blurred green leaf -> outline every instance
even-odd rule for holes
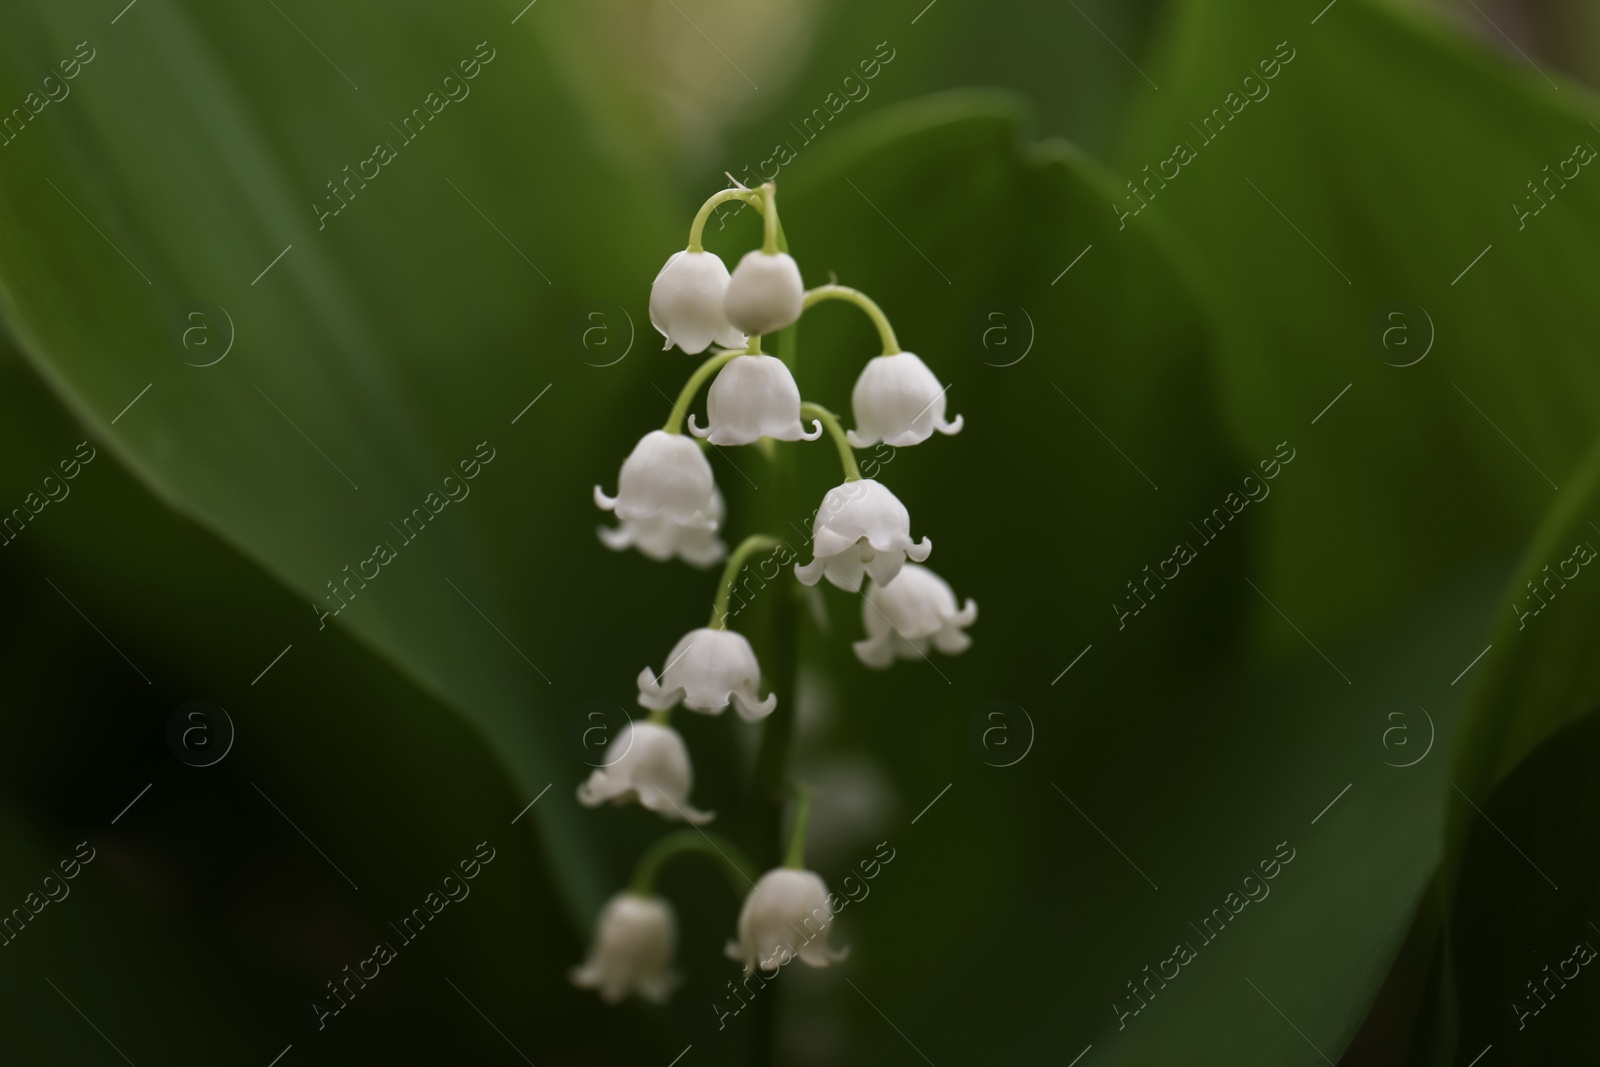
[[[1067,137],[1095,154],[1112,142],[1129,90],[1149,84],[1127,57],[1140,55],[1154,23],[1159,0],[1084,0],[1060,5],[1028,0],[993,0],[983,5],[940,4],[937,0],[902,0],[870,5],[835,0],[784,0],[755,6],[720,0],[593,0],[585,4],[553,6],[538,16],[551,31],[552,57],[596,122],[607,149],[690,196],[727,172],[750,185],[790,172],[788,153],[807,153],[870,113],[935,92],[977,86],[1007,89],[1029,97],[1041,134]]]
[[[1388,6],[1364,0],[1304,10],[1241,0],[1175,7],[1157,69],[1162,92],[1149,98],[1121,154],[1124,172],[1142,186],[1111,205],[1133,229],[1146,225],[1173,234],[1180,262],[1216,319],[1223,420],[1235,435],[1298,412],[1321,447],[1307,450],[1318,491],[1273,510],[1262,552],[1277,604],[1256,606],[1258,644],[1290,649],[1298,642],[1271,610],[1281,604],[1309,640],[1325,643],[1428,596],[1430,590],[1511,550],[1556,502],[1522,569],[1533,572],[1570,554],[1580,503],[1590,496],[1593,460],[1578,466],[1596,425],[1596,370],[1581,339],[1598,325],[1588,289],[1598,264],[1581,222],[1600,213],[1600,184],[1570,175],[1552,178],[1545,207],[1530,188],[1595,140],[1589,102],[1554,93],[1536,72],[1511,67]],[[1580,650],[1592,630],[1573,603],[1556,605],[1540,646],[1517,640],[1515,615],[1499,611],[1490,652],[1467,685],[1483,680],[1454,778],[1476,797],[1553,727],[1593,703]],[[1453,689],[1489,640],[1458,629],[1458,657],[1434,685]],[[1449,806],[1457,842],[1475,815],[1450,788]],[[1440,161],[1472,160],[1444,175]]]
[[[549,462],[592,423],[578,403],[584,311],[608,312],[620,339],[638,287],[613,288],[630,271],[646,280],[660,248],[650,196],[609,165],[542,59],[538,21],[495,6],[467,14],[369,4],[323,13],[296,5],[227,10],[161,3],[131,7],[113,25],[101,6],[82,2],[19,11],[0,46],[5,93],[18,97],[83,39],[93,52],[65,99],[40,113],[11,145],[0,184],[0,310],[30,360],[106,447],[172,505],[230,541],[312,604],[283,644],[323,640],[315,607],[338,608],[333,582],[357,595],[337,620],[482,729],[528,799],[564,773],[561,705],[591,695],[587,679],[561,674],[566,644],[599,627],[566,628],[547,605],[569,600],[548,564],[592,536],[591,521],[533,532],[553,500],[582,500],[589,476]],[[547,804],[534,811],[572,912],[586,916],[607,886],[569,805]],[[178,342],[197,299],[210,302],[208,329],[235,337],[227,359],[200,370]],[[584,407],[603,407],[611,377],[585,381]],[[456,467],[475,456],[495,458],[469,483]],[[368,166],[380,141],[395,157]],[[396,558],[380,567],[375,546],[388,546]]]
[[[1600,309],[1589,296],[1600,255],[1586,234],[1600,214],[1600,179],[1584,168],[1522,229],[1513,204],[1538,202],[1527,187],[1586,143],[1600,145],[1592,104],[1380,0],[1287,5],[1258,0],[1205,0],[1173,7],[1153,74],[1162,90],[1147,94],[1118,157],[1122,173],[1149,202],[1126,226],[1168,232],[1218,334],[1217,384],[1225,422],[1234,438],[1257,438],[1288,421],[1320,446],[1307,462],[1319,490],[1272,510],[1262,559],[1280,605],[1314,641],[1349,632],[1520,546],[1586,450],[1600,415],[1600,372],[1585,340],[1600,327]],[[1283,649],[1299,641],[1258,604],[1258,637]],[[1153,179],[1178,144],[1192,147],[1195,158]],[[1136,211],[1141,201],[1127,189],[1099,209]],[[1462,646],[1462,666],[1483,646]]]
[[[992,0],[984,5],[931,4],[926,0],[900,0],[870,7],[838,0],[821,6],[805,68],[783,91],[781,98],[731,129],[724,167],[739,176],[745,167],[770,174],[775,145],[787,145],[798,154],[811,151],[866,114],[931,93],[967,86],[999,87],[1026,97],[1039,135],[1063,136],[1097,156],[1114,142],[1125,100],[1148,84],[1126,56],[1139,56],[1157,20],[1153,18],[1160,5],[1150,0],[1078,0],[1073,4],[1042,4],[1029,0]]]
[[[1488,1046],[1521,1062],[1559,1063],[1591,1039],[1600,986],[1593,972],[1600,957],[1600,929],[1594,924],[1600,886],[1600,715],[1591,712],[1565,721],[1510,770],[1473,808],[1467,808],[1464,850],[1449,931],[1452,988],[1460,1030],[1434,1048],[1434,1062],[1465,1062]]]
[[[562,964],[580,957],[584,935],[563,922],[555,873],[509,819],[525,806],[480,735],[351,636],[336,630],[295,646],[263,673],[305,613],[302,600],[221,541],[161,505],[103,449],[69,481],[56,468],[84,436],[29,368],[0,349],[0,499],[17,504],[32,490],[56,495],[0,554],[8,610],[0,623],[0,674],[6,678],[7,743],[0,752],[8,824],[0,835],[0,893],[16,907],[57,859],[36,846],[88,839],[101,853],[70,896],[5,951],[0,983],[19,1015],[0,1035],[9,1062],[37,1062],[55,1048],[91,1048],[101,1040],[43,980],[51,977],[132,1059],[201,1064],[270,1059],[288,1043],[305,1063],[334,1063],[376,1054],[398,1059],[500,1056],[504,1041],[440,976],[449,976],[524,1047],[565,1048],[604,1027],[608,1008],[566,982]],[[499,851],[491,871],[474,883],[471,900],[418,942],[354,1010],[319,1032],[309,1003],[340,968],[362,958],[453,862],[484,839]],[[224,759],[206,768],[184,765],[169,748],[168,720],[178,706],[198,697],[224,706],[236,733]],[[611,1047],[631,1059],[660,1051],[645,1032],[620,1032]],[[73,1062],[121,1061],[101,1043],[102,1053],[72,1053]],[[395,1017],[434,1019],[427,1027],[395,1027]],[[548,1014],[529,1018],[522,1007],[543,1004]]]
[[[1520,984],[1539,975],[1518,973],[1588,916],[1600,878],[1588,861],[1598,829],[1586,798],[1597,756],[1594,708],[1600,701],[1600,682],[1592,651],[1600,637],[1600,586],[1586,580],[1600,536],[1593,522],[1600,517],[1600,446],[1598,442],[1540,525],[1501,600],[1485,670],[1473,693],[1452,775],[1452,807],[1441,894],[1450,907],[1450,952],[1435,978],[1434,1001],[1440,1022],[1431,1040],[1436,1063],[1467,1047],[1515,1038],[1518,1049],[1556,1050],[1571,1037],[1572,1022],[1539,1025],[1536,1037],[1523,1038],[1524,1026],[1506,1026],[1510,999],[1532,1000]]]
[[[1469,720],[1457,762],[1456,782],[1473,797],[1502,780],[1551,735],[1586,714],[1600,702],[1600,666],[1592,652],[1600,643],[1600,581],[1592,581],[1588,565],[1600,557],[1600,529],[1600,445],[1599,441],[1579,470],[1573,474],[1531,541],[1504,596],[1492,637],[1494,649],[1474,690]],[[1472,823],[1471,811],[1460,813],[1457,822]]]

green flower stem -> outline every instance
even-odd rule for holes
[[[776,195],[775,184],[768,182],[760,187],[759,192],[764,201],[764,233],[763,252],[768,255],[775,255],[780,251],[779,242],[779,232],[780,228],[775,199]]]
[[[649,715],[648,720],[651,724],[660,725],[668,725],[670,721],[670,709],[662,709],[660,710],[653,710]]]
[[[777,707],[763,722],[752,787],[760,845],[759,857],[775,867],[781,845],[781,817],[791,778],[789,764],[794,734],[799,652],[803,608],[802,587],[796,582],[785,582],[759,603],[754,614],[759,626],[756,635],[764,678],[777,698]],[[801,508],[797,477],[798,447],[790,443],[777,443],[766,488],[756,495],[762,527],[784,530]],[[762,997],[756,1003],[750,1042],[761,1064],[772,1063],[775,1031],[773,1009],[780,998]],[[776,355],[798,376],[798,322],[776,333]],[[787,253],[790,249],[781,223],[777,228],[777,251]]]
[[[821,421],[838,448],[846,482],[861,480],[861,475],[853,455],[853,450],[845,433],[834,414],[819,405],[804,401],[801,405],[801,418],[811,417]]]
[[[759,212],[765,208],[761,195],[740,187],[720,191],[706,200],[692,222],[687,251],[695,253],[703,252],[702,237],[704,227],[712,211],[721,204],[733,200],[739,200],[755,207]]]
[[[809,789],[798,785],[795,796],[795,814],[783,866],[789,869],[805,869],[805,842],[811,807],[811,795]]]
[[[713,856],[722,860],[731,885],[739,896],[743,896],[755,881],[755,869],[743,852],[731,842],[719,835],[698,829],[687,829],[672,833],[656,841],[639,859],[630,886],[630,893],[645,897],[652,895],[656,877],[668,859],[683,853],[698,852]]]
[[[741,570],[751,556],[777,547],[781,542],[778,538],[767,535],[757,534],[745,538],[731,554],[725,567],[708,626],[712,629],[725,630],[727,612],[733,589]]]
[[[871,318],[879,333],[885,356],[902,352],[891,324],[879,305],[859,290],[841,285],[829,284],[807,291],[804,296],[803,309],[807,309],[824,300],[834,299],[847,301],[859,307]]]
[[[802,608],[799,583],[786,583],[757,607],[756,618],[765,622],[761,643],[762,674],[778,698],[777,707],[763,723],[754,781],[771,850],[762,854],[776,862],[783,804],[790,788],[789,757],[793,735]],[[797,449],[792,443],[776,443],[771,468],[771,489],[758,494],[762,524],[769,529],[782,529],[797,511]],[[798,323],[777,332],[776,354],[796,375],[798,371]],[[778,249],[785,252],[790,250],[781,224],[778,229]]]
[[[740,351],[728,351],[716,354],[707,359],[690,377],[680,392],[669,417],[662,429],[668,434],[681,435],[689,406],[701,387],[709,377],[731,360],[745,353]]]

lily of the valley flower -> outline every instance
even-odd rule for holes
[[[714,525],[710,528],[681,525],[663,512],[644,519],[624,519],[618,528],[599,528],[598,533],[605,546],[615,551],[623,551],[633,546],[650,559],[665,561],[675,556],[696,567],[705,568],[721,560],[726,554],[726,546],[716,534],[726,513],[721,493],[713,490],[710,512]]]
[[[595,503],[604,510],[611,511],[626,522],[662,518],[679,527],[715,532],[720,522],[720,507],[710,464],[698,445],[688,437],[657,430],[648,433],[638,442],[620,468],[617,497],[608,497],[597,484],[594,489]]]
[[[857,656],[867,667],[888,668],[896,658],[913,659],[925,657],[930,642],[940,651],[948,655],[958,654],[970,646],[972,640],[964,631],[976,621],[978,605],[970,598],[960,608],[949,584],[931,570],[913,562],[905,565],[896,579],[886,586],[872,584],[863,599],[862,618],[868,638],[852,644]]]
[[[820,876],[808,870],[777,868],[763,874],[746,898],[737,923],[738,940],[727,942],[726,953],[730,959],[743,964],[747,974],[756,970],[773,971],[796,957],[812,967],[824,967],[844,959],[849,950],[832,950],[827,943],[833,918],[829,892]]]
[[[799,269],[793,258],[786,253],[770,253],[754,249],[739,261],[728,283],[724,304],[725,317],[734,327],[752,335],[769,334],[790,325],[799,318],[803,307],[804,289]]]
[[[720,257],[710,252],[684,250],[671,256],[658,274],[652,285],[649,307],[650,321],[665,339],[663,349],[676,345],[687,354],[701,354],[713,341],[729,348],[742,348],[746,343],[743,334],[729,323],[724,312],[724,303],[731,275]]]
[[[627,890],[612,897],[600,913],[586,962],[571,971],[570,978],[577,987],[596,990],[606,1003],[617,1003],[633,992],[654,1003],[664,1003],[681,978],[671,969],[676,947],[676,920],[669,902],[657,896],[641,896]]]
[[[812,434],[807,435],[800,420],[801,395],[790,370],[782,360],[769,355],[748,354],[735,357],[722,368],[708,391],[707,405],[710,427],[702,429],[696,425],[693,414],[689,414],[689,428],[696,436],[705,437],[714,445],[741,445],[753,443],[763,436],[782,441],[814,440],[822,434],[821,422],[814,422]]]
[[[642,806],[669,820],[683,820],[700,826],[715,816],[693,808],[687,799],[692,787],[692,771],[686,747],[680,735],[669,726],[646,722],[632,722],[611,743],[613,754],[577,790],[578,801],[588,807],[597,807],[608,801],[619,806],[635,799]]]
[[[733,631],[702,628],[690,632],[675,645],[658,680],[649,667],[643,668],[637,679],[639,704],[654,711],[665,711],[681,703],[690,710],[710,714],[720,714],[731,702],[740,718],[751,723],[769,715],[777,705],[776,693],[759,700],[760,669],[754,652],[746,638]]]
[[[894,447],[904,447],[924,442],[936,431],[951,436],[962,430],[963,418],[959,415],[952,421],[946,422],[946,391],[923,361],[910,351],[871,358],[858,378],[851,394],[856,427],[848,433],[849,443],[855,448],[866,448],[882,441]]]
[[[813,561],[796,567],[796,576],[805,585],[815,585],[824,575],[833,585],[851,592],[859,591],[864,574],[870,574],[879,585],[888,586],[900,572],[907,558],[919,563],[927,558],[932,547],[930,538],[912,541],[908,510],[890,490],[872,478],[844,482],[828,492],[813,522]]]

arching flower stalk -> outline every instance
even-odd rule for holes
[[[713,717],[732,707],[739,721],[763,724],[762,753],[757,763],[756,803],[768,802],[785,788],[792,699],[768,688],[756,651],[792,664],[793,624],[748,636],[728,628],[731,601],[746,568],[762,562],[762,587],[801,555],[779,537],[754,533],[728,554],[721,538],[728,511],[705,452],[711,447],[756,445],[773,466],[764,499],[778,518],[804,514],[806,503],[784,497],[792,457],[783,450],[827,435],[838,455],[843,481],[825,495],[810,524],[811,561],[793,566],[798,582],[812,587],[822,580],[853,594],[871,577],[861,608],[866,637],[853,645],[865,665],[883,669],[899,658],[923,658],[930,646],[952,656],[968,648],[978,608],[970,598],[960,607],[948,583],[920,564],[933,549],[930,538],[913,539],[910,512],[889,487],[860,473],[853,450],[885,443],[897,449],[961,431],[962,418],[946,419],[948,389],[919,356],[903,350],[885,312],[862,291],[833,283],[806,291],[778,217],[776,189],[770,182],[757,189],[729,188],[711,196],[696,213],[686,247],[670,256],[650,287],[651,320],[670,346],[694,355],[720,344],[688,377],[663,426],[642,436],[621,466],[615,497],[595,486],[595,504],[615,514],[620,525],[599,530],[605,546],[705,567],[727,555],[708,623],[681,636],[656,671],[646,666],[636,678],[637,702],[651,713],[619,734],[611,757],[578,788],[579,801],[590,807],[636,803],[662,817],[695,825],[662,838],[641,857],[631,887],[613,897],[600,913],[588,958],[571,977],[612,1003],[632,993],[660,1002],[680,980],[672,968],[678,930],[670,904],[654,892],[655,875],[670,856],[694,850],[723,860],[744,899],[727,953],[750,973],[775,970],[793,959],[821,967],[845,958],[828,944],[835,908],[822,876],[804,865],[810,793],[799,791],[784,862],[759,876],[735,845],[699,828],[713,817],[689,803],[694,777],[687,747],[669,720],[678,707]],[[804,311],[829,300],[848,303],[865,313],[877,330],[881,353],[864,363],[851,394],[855,428],[846,431],[829,408],[805,400],[796,376],[793,325]],[[716,205],[738,200],[762,215],[762,246],[743,255],[732,272],[701,243],[705,225]],[[712,792],[734,793],[745,775],[722,774]],[[774,620],[795,619],[793,597],[774,601]],[[707,389],[705,426],[690,412],[702,389]],[[762,353],[763,336],[778,334],[778,357]],[[776,841],[766,841],[757,850],[775,857]]]
[[[570,972],[571,981],[579,987],[596,990],[607,1003],[618,1003],[632,992],[653,1003],[664,1003],[682,980],[673,968],[677,939],[676,918],[669,902],[654,893],[654,881],[664,864],[677,855],[696,852],[721,859],[735,892],[743,892],[746,885],[752,885],[752,868],[736,845],[712,833],[696,830],[677,832],[658,841],[639,859],[631,886],[610,899],[600,913],[586,962]]]
[[[864,310],[878,330],[884,354],[870,360],[863,369],[852,392],[852,405],[858,428],[847,433],[853,448],[868,448],[882,441],[897,448],[925,442],[935,430],[948,435],[959,433],[964,420],[958,415],[952,423],[945,420],[947,387],[941,388],[935,375],[916,354],[902,351],[892,327],[879,306],[859,290],[831,283],[806,292],[803,305],[808,308],[824,300],[844,300]]]

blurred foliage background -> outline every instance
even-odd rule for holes
[[[1575,946],[1600,943],[1600,818],[1595,801],[1600,590],[1579,549],[1600,540],[1598,179],[1579,148],[1600,144],[1600,20],[1578,0],[1294,0],[891,2],[637,0],[208,5],[168,0],[13,4],[0,45],[0,514],[6,744],[0,747],[0,909],[23,908],[0,948],[5,1063],[681,1063],[1444,1064],[1577,1061],[1591,1042],[1600,989]],[[735,1015],[723,949],[739,905],[717,870],[682,862],[661,883],[680,913],[685,984],[668,1007],[606,1006],[567,983],[599,908],[665,826],[639,809],[581,809],[586,713],[632,704],[634,676],[702,618],[713,576],[603,549],[589,492],[663,416],[695,361],[658,350],[645,313],[650,283],[704,195],[776,169],[790,245],[811,285],[835,276],[874,295],[950,390],[964,433],[879,457],[880,471],[939,549],[931,564],[983,610],[968,654],[868,673],[849,653],[861,609],[835,589],[807,597],[798,653],[795,770],[820,792],[810,860],[832,885],[886,841],[896,857],[838,920],[850,961],[823,972],[790,968]],[[762,863],[776,860],[775,819],[752,780],[759,728],[680,715],[697,771],[695,801]],[[832,453],[803,449],[789,490],[756,449],[713,451],[735,538],[764,520],[801,527],[834,477]],[[320,1027],[312,1003],[483,842],[496,859],[347,1009]],[[798,330],[798,377],[807,395],[841,411],[874,339],[859,315],[825,306]],[[334,618],[327,590],[475,453],[482,472]],[[168,742],[169,720],[191,699],[226,707],[237,736],[215,765],[186,765]],[[759,241],[753,214],[725,212],[706,238],[726,259]],[[779,662],[776,592],[748,620],[764,665]],[[995,707],[1009,715],[1017,761],[972,740]],[[74,855],[91,854],[60,901],[39,902],[44,877]],[[1175,579],[1143,584],[1178,541],[1200,549]],[[1287,855],[1264,898],[1245,904],[1245,875]],[[375,178],[345,182],[378,141],[394,147]],[[467,61],[470,91],[430,106]],[[1218,507],[1237,514],[1219,535],[1198,530]],[[1160,980],[1181,941],[1194,959]]]

